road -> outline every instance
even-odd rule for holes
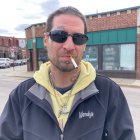
[[[126,87],[122,87],[122,89],[128,102],[132,116],[134,123],[135,132],[137,137],[137,140],[140,140],[140,132],[139,134],[140,128],[140,88],[134,88]]]
[[[131,113],[133,118],[134,124],[137,140],[140,140],[140,132],[139,134],[140,128],[140,88],[121,87],[128,102],[128,104],[130,108]],[[1,113],[3,108],[8,98],[9,93],[21,82],[25,80],[27,78],[19,77],[12,77],[6,76],[6,73],[12,70],[11,68],[8,69],[4,69],[6,70],[0,69],[1,76],[0,74],[0,80],[1,78],[0,83],[0,115]]]
[[[0,77],[0,115],[1,113],[1,112],[8,98],[9,93],[21,82],[24,80],[25,80],[25,78],[15,77],[17,78],[13,77],[9,77],[5,76],[5,73],[10,71],[9,70],[12,70],[8,68],[8,69],[7,68],[5,72],[3,69],[0,69],[0,74],[1,72]]]

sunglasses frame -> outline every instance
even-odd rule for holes
[[[48,34],[46,35],[50,36],[51,40],[56,42],[59,43],[64,43],[67,39],[70,35],[71,36],[74,44],[77,45],[81,45],[86,44],[86,43],[88,39],[87,35],[80,33],[76,33],[70,34],[67,32],[63,30],[54,30],[46,33]]]

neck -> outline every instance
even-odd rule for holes
[[[56,70],[53,70],[51,67],[50,70],[50,77],[55,87],[64,88],[74,84],[78,78],[78,77],[80,73],[80,68],[75,69],[70,72],[64,72]]]

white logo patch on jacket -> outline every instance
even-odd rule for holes
[[[83,112],[79,112],[79,119],[86,118],[90,118],[88,119],[94,118],[94,112],[89,112],[91,111],[85,112],[81,111]]]

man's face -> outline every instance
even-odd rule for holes
[[[59,43],[52,40],[51,40],[50,36],[47,36],[46,34],[46,39],[44,39],[45,43],[44,43],[46,47],[49,60],[51,61],[51,63],[53,66],[61,71],[65,71],[66,72],[70,71],[74,69],[74,67],[71,61],[70,57],[71,55],[79,66],[79,64],[83,56],[84,51],[86,46],[85,44],[83,45],[78,45],[74,44],[73,39],[72,41],[72,36],[68,36],[68,37],[64,43]],[[53,27],[51,31],[59,30],[67,32],[69,34],[80,33],[84,34],[84,24],[82,20],[78,17],[70,15],[60,15],[56,17],[55,17],[53,21]]]

